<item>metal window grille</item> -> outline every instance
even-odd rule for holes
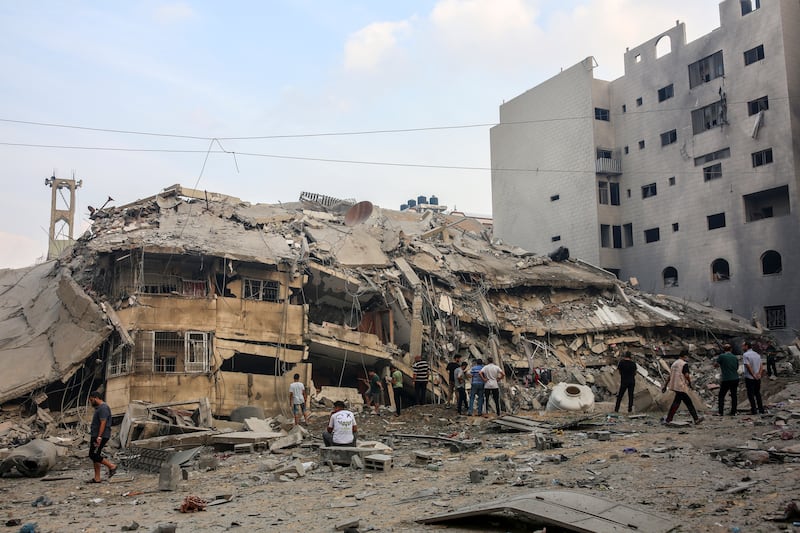
[[[764,308],[766,317],[766,324],[769,329],[786,329],[786,310],[784,305],[780,305],[778,306],[768,306]]]
[[[272,302],[280,302],[280,283],[272,280],[244,279],[244,299],[249,299]]]

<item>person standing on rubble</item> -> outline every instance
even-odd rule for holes
[[[90,428],[89,456],[93,462],[94,472],[93,478],[89,479],[87,483],[101,483],[101,466],[106,466],[108,469],[108,475],[109,479],[116,473],[117,467],[102,455],[102,450],[110,438],[111,434],[111,428],[112,414],[110,408],[103,400],[102,394],[97,391],[92,391],[89,395],[89,402],[95,408]]]
[[[424,405],[426,400],[427,388],[430,370],[428,362],[423,359],[421,355],[416,355],[414,358],[414,362],[412,365],[414,386],[415,388],[415,397],[417,405]]]
[[[752,345],[749,341],[745,341],[742,346],[744,351],[743,358],[745,383],[747,392],[748,399],[751,409],[751,414],[755,415],[756,413],[765,414],[760,390],[761,388],[761,380],[764,370],[760,354],[759,354],[752,349]]]
[[[446,367],[449,379],[449,384],[451,391],[450,400],[445,407],[449,407],[457,402],[457,387],[458,385],[455,379],[455,375],[456,369],[460,368],[461,364],[461,354],[455,354],[453,361],[449,362]]]
[[[723,416],[725,399],[726,394],[730,393],[731,401],[731,406],[730,415],[735,416],[737,412],[739,377],[738,370],[739,364],[737,356],[732,353],[732,347],[728,342],[723,345],[723,352],[716,359],[714,366],[720,368],[721,373],[720,382],[720,386],[718,394],[718,412],[719,416]]]
[[[484,381],[485,404],[487,417],[489,409],[489,397],[493,399],[496,409],[497,417],[501,416],[500,398],[499,389],[499,381],[503,379],[504,375],[503,371],[499,366],[495,364],[492,357],[487,357],[487,364],[481,369],[480,374]]]
[[[350,411],[346,409],[343,401],[339,400],[334,402],[334,407],[326,430],[322,435],[325,447],[336,446],[357,446],[357,425],[354,414]]]
[[[691,387],[691,379],[687,362],[688,352],[684,350],[670,368],[670,377],[668,383],[662,388],[662,392],[665,392],[667,388],[675,393],[675,397],[666,417],[662,419],[662,423],[668,424],[672,422],[674,416],[679,407],[681,402],[685,403],[693,419],[695,424],[700,424],[705,418],[698,415],[688,392]]]
[[[403,376],[399,369],[395,366],[391,364],[391,374],[390,376],[395,405],[396,416],[400,416],[401,412],[401,396],[403,385]]]
[[[484,388],[484,380],[481,374],[481,370],[483,369],[483,363],[482,359],[477,359],[475,363],[470,369],[471,379],[470,399],[468,409],[468,415],[473,417],[473,409],[476,395],[478,399],[477,412],[478,416],[482,415],[484,398],[485,393]]]
[[[307,399],[307,393],[303,384],[300,380],[300,374],[295,373],[293,377],[294,381],[289,385],[289,399],[291,406],[295,425],[299,425],[300,421],[300,416],[302,413],[306,426],[309,422],[309,416],[306,405]]]
[[[617,366],[620,377],[620,385],[616,399],[614,412],[619,412],[620,405],[623,397],[627,391],[628,397],[628,405],[627,412],[631,413],[633,409],[636,370],[636,364],[632,359],[632,355],[630,351],[626,351]]]
[[[777,368],[776,364],[777,356],[777,351],[772,341],[768,341],[765,351],[767,366],[767,377],[777,377]]]
[[[462,409],[467,409],[466,391],[465,387],[466,381],[467,362],[462,362],[459,368],[456,369],[454,373],[455,384],[457,395],[457,409],[458,415],[464,414]]]
[[[380,378],[374,370],[370,369],[368,372],[369,380],[369,390],[370,400],[374,410],[375,416],[380,414],[379,410],[382,403],[383,389],[383,385]]]

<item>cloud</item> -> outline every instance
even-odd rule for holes
[[[193,10],[187,3],[181,2],[177,2],[178,3],[165,4],[156,8],[153,13],[153,18],[159,23],[165,25],[177,23],[193,18],[196,14]]]
[[[442,0],[436,4],[430,16],[431,21],[437,30],[442,41],[454,48],[467,48],[482,47],[493,42],[511,40],[526,36],[534,29],[537,12],[531,3],[523,0]]]
[[[401,21],[397,22],[375,22],[350,35],[345,45],[345,54],[344,65],[347,70],[369,70],[375,68],[394,53],[397,48],[399,37],[408,32],[410,25],[409,21]]]
[[[43,244],[33,239],[24,236],[0,231],[0,259],[0,268],[21,268],[32,265],[46,254]]]

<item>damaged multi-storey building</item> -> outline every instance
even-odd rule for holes
[[[0,403],[24,397],[61,412],[84,402],[89,389],[103,387],[112,410],[120,414],[131,401],[180,402],[206,396],[215,416],[227,416],[239,406],[256,406],[274,414],[288,409],[288,386],[297,372],[314,393],[359,400],[358,385],[370,367],[384,375],[392,363],[404,373],[410,390],[412,357],[422,354],[433,366],[428,395],[435,400],[448,396],[445,365],[458,352],[467,359],[493,356],[504,364],[510,377],[522,377],[533,367],[605,365],[621,350],[634,349],[644,354],[672,355],[691,342],[701,346],[726,338],[761,334],[745,320],[723,311],[669,297],[644,294],[618,281],[613,274],[577,260],[543,257],[494,241],[486,228],[474,219],[437,213],[400,212],[304,192],[297,204],[252,204],[224,195],[174,186],[148,198],[117,207],[94,210],[92,228],[57,260],[24,269],[0,271],[0,354],[5,370],[0,376]]]

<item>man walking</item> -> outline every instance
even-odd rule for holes
[[[97,391],[92,391],[89,395],[89,401],[95,410],[92,420],[90,430],[89,456],[93,462],[94,472],[94,477],[87,481],[89,483],[101,483],[101,465],[108,467],[108,477],[110,478],[116,473],[117,467],[102,455],[102,450],[110,438],[111,434],[111,426],[112,416],[110,408],[103,400],[102,394]]]
[[[633,409],[636,368],[636,364],[632,359],[631,351],[626,351],[619,362],[617,367],[620,377],[620,385],[616,399],[614,412],[619,412],[620,405],[623,397],[627,391],[628,397],[628,405],[627,412],[631,413]]]
[[[463,415],[462,406],[465,410],[467,407],[466,392],[465,388],[467,363],[462,361],[459,368],[456,369],[454,373],[455,384],[457,396],[457,409],[458,415]]]
[[[675,397],[667,415],[662,421],[666,424],[671,423],[676,412],[679,407],[681,402],[685,403],[693,419],[695,424],[700,424],[705,418],[698,415],[691,399],[687,393],[691,386],[691,379],[687,362],[688,352],[683,351],[675,362],[670,366],[670,376],[669,381],[662,390],[670,389],[675,393]]]
[[[763,373],[763,367],[760,354],[754,351],[750,342],[745,341],[742,346],[744,351],[743,358],[745,383],[752,416],[757,413],[765,414],[760,391],[761,387],[761,380]]]
[[[428,362],[422,359],[422,355],[416,355],[414,358],[414,362],[412,365],[414,386],[415,388],[415,397],[417,405],[424,405],[426,398],[429,372],[430,370]]]
[[[482,359],[477,359],[475,363],[470,370],[471,378],[471,383],[470,396],[468,410],[468,415],[473,416],[473,409],[476,395],[478,399],[477,412],[478,416],[482,415],[484,398],[484,381],[480,371],[483,369],[483,363]]]
[[[382,403],[383,389],[383,385],[380,378],[373,369],[368,370],[369,382],[369,392],[371,403],[374,408],[374,414],[379,416],[379,408]]]
[[[302,413],[306,426],[309,421],[309,417],[306,405],[307,399],[307,394],[304,385],[300,380],[300,375],[296,372],[293,377],[294,381],[289,385],[289,399],[294,417],[294,425],[299,425],[300,421],[300,416]]]
[[[717,358],[714,366],[720,368],[721,373],[720,382],[720,386],[718,394],[718,412],[719,416],[723,416],[725,399],[726,394],[730,393],[731,401],[731,406],[730,415],[735,416],[737,412],[739,376],[738,371],[738,357],[731,352],[732,346],[726,342],[723,346],[723,352]]]
[[[354,414],[350,411],[346,409],[343,401],[339,400],[334,402],[334,408],[328,423],[326,430],[322,435],[325,447],[336,446],[357,446],[357,426]]]
[[[487,360],[488,363],[481,369],[480,374],[484,381],[485,403],[487,416],[489,409],[489,401],[490,395],[493,400],[496,408],[498,418],[501,414],[499,387],[499,380],[503,380],[504,372],[499,366],[495,364],[492,357],[488,357]]]
[[[396,366],[392,365],[391,367],[391,382],[396,412],[396,416],[400,416],[401,412],[401,394],[403,386],[403,375]]]

